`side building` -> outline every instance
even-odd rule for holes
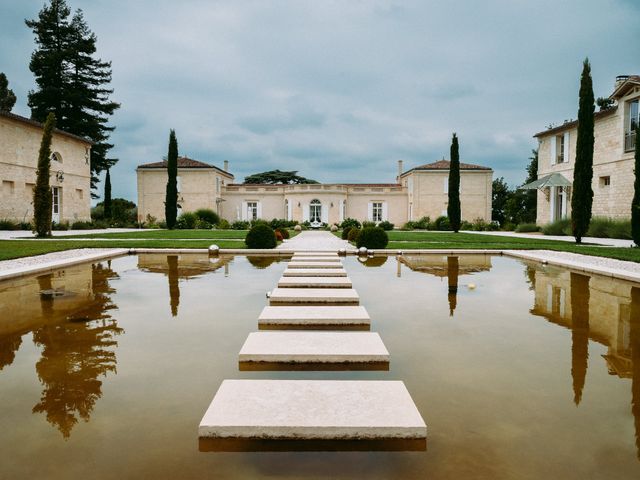
[[[30,222],[33,217],[33,192],[35,187],[38,156],[43,133],[43,124],[12,113],[0,112],[0,218],[20,222]],[[52,192],[52,220],[57,223],[90,220],[91,193],[90,188],[90,152],[92,144],[90,140],[57,129],[53,131],[51,147],[50,183]]]
[[[592,215],[613,218],[629,218],[631,214],[631,203],[633,196],[634,170],[634,151],[640,117],[639,103],[640,97],[640,76],[618,76],[616,80],[614,90],[610,97],[613,102],[612,106],[594,114],[594,131],[595,139],[592,189],[594,193]],[[576,151],[577,129],[577,120],[538,133],[534,136],[539,141],[538,156],[538,180],[526,187],[538,189],[537,200],[537,223],[541,225],[570,216],[570,203]]]
[[[403,171],[402,161],[398,161],[398,174],[394,183],[378,184],[367,183],[293,184],[242,184],[230,183],[233,179],[226,162],[224,170],[199,161],[181,158],[178,162],[179,189],[178,202],[182,211],[193,211],[199,208],[211,208],[229,222],[276,218],[309,223],[313,225],[341,223],[346,217],[376,222],[387,221],[399,226],[427,215],[433,219],[447,213],[449,161],[444,160]],[[479,218],[489,222],[491,218],[492,169],[477,165],[461,164],[461,205],[463,219],[471,221]],[[164,218],[164,203],[167,178],[166,162],[140,165],[137,170],[138,182],[138,209],[140,222],[148,217]]]

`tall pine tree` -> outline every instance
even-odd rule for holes
[[[34,229],[38,237],[45,237],[50,236],[51,232],[52,214],[52,194],[49,181],[50,175],[51,140],[56,121],[56,117],[53,113],[49,113],[44,126],[43,135],[39,152],[36,184],[34,190],[33,204],[34,206]]]
[[[177,198],[178,194],[177,189],[177,169],[178,147],[175,130],[171,129],[170,134],[167,161],[167,171],[168,177],[166,189],[165,210],[165,217],[167,228],[172,229],[175,227],[177,214]]]
[[[15,104],[16,100],[16,96],[12,90],[8,88],[8,81],[6,75],[0,71],[0,112],[10,112]]]
[[[592,183],[593,171],[594,127],[594,116],[595,104],[589,60],[584,61],[579,95],[578,128],[576,146],[576,156],[573,181],[573,191],[571,201],[571,216],[572,232],[578,245],[582,241],[582,237],[586,234],[591,220],[593,197]]]
[[[635,162],[634,171],[635,175],[634,186],[634,195],[631,208],[631,219],[632,237],[636,246],[640,246],[640,136],[636,133],[635,148]]]
[[[103,203],[104,213],[104,217],[108,220],[112,218],[112,201],[111,188],[110,173],[110,169],[107,169],[106,171],[104,189],[104,196]]]
[[[37,89],[29,92],[28,101],[33,119],[43,121],[50,110],[56,114],[58,128],[73,134],[91,139],[94,143],[91,154],[91,187],[96,189],[99,173],[116,163],[117,159],[109,158],[107,154],[113,145],[107,141],[114,128],[107,125],[109,116],[119,107],[118,103],[108,100],[113,90],[107,87],[111,81],[111,63],[95,58],[97,37],[87,26],[81,10],[77,10],[70,19],[71,12],[65,0],[50,0],[49,5],[45,5],[35,20],[26,20],[26,25],[33,30],[37,48],[32,54],[29,68],[34,73]]]
[[[460,185],[460,172],[459,149],[458,138],[454,132],[452,139],[452,142],[450,150],[450,167],[448,183],[448,200],[447,213],[452,230],[457,233],[460,229],[461,223]]]

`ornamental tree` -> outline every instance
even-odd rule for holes
[[[454,132],[452,139],[452,143],[450,149],[450,167],[448,183],[448,200],[447,213],[452,230],[457,233],[460,229],[461,223],[460,185],[460,172],[459,149],[458,138]]]
[[[52,132],[55,126],[56,120],[54,113],[50,112],[47,117],[44,127],[38,158],[37,176],[33,199],[34,211],[34,229],[38,237],[47,237],[51,235],[52,213],[52,194],[49,181],[50,173],[50,165]]]

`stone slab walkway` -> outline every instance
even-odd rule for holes
[[[326,231],[303,231],[294,237],[281,243],[277,248],[284,250],[294,250],[298,252],[315,251],[329,251],[336,252],[341,249],[345,249],[348,251],[355,251],[355,248],[348,242],[337,237],[330,232]]]

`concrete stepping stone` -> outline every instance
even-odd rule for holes
[[[338,268],[342,268],[343,264],[339,261],[333,262],[302,262],[292,261],[287,264],[287,269],[303,269],[307,268],[322,269],[326,269],[328,268],[333,269]]]
[[[286,269],[283,273],[283,277],[290,277],[288,276],[297,277],[307,276],[312,277],[346,277],[347,275],[346,271],[341,266],[338,268],[304,268]]]
[[[370,317],[364,306],[315,306],[311,307],[305,306],[265,306],[258,319],[260,327],[295,326],[309,327],[328,326],[332,327],[347,326],[364,326],[368,327],[370,324]]]
[[[323,440],[426,439],[427,428],[410,395],[402,381],[341,381],[319,380],[224,380],[199,424],[198,432],[200,438],[234,439]]]
[[[276,287],[271,293],[269,299],[271,305],[280,303],[289,304],[316,304],[320,303],[359,304],[359,295],[354,289],[350,288],[282,288]]]
[[[278,287],[283,288],[289,288],[293,287],[304,288],[352,288],[352,281],[347,277],[310,277],[306,276],[300,277],[283,276],[278,283]]]
[[[239,362],[305,363],[389,363],[389,354],[378,333],[370,332],[335,332],[313,331],[262,331],[250,333],[240,351],[239,356]]]

